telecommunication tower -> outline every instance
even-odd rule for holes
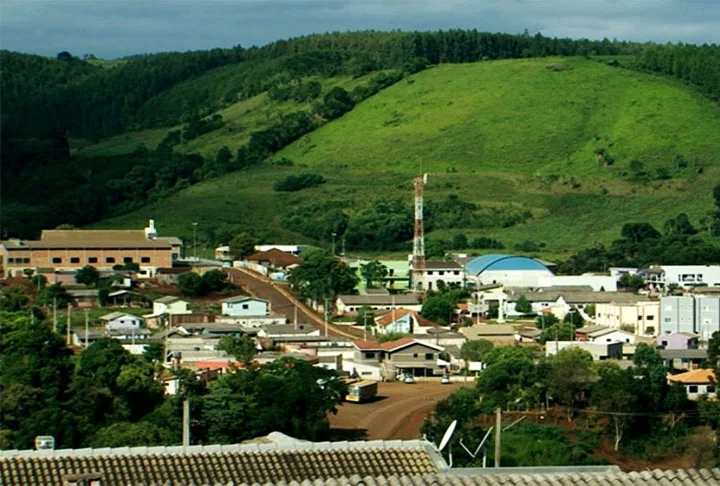
[[[416,291],[422,291],[422,285],[425,266],[424,232],[423,219],[423,196],[424,186],[427,182],[427,173],[422,176],[417,177],[413,180],[415,191],[415,217],[412,264],[413,270],[413,286]]]

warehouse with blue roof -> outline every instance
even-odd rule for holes
[[[535,259],[523,256],[499,254],[488,254],[476,258],[467,263],[465,269],[467,279],[479,285],[501,284],[506,286],[527,287],[538,287],[541,280],[554,275],[546,266]]]

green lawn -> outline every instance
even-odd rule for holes
[[[148,217],[155,217],[163,234],[192,235],[190,222],[199,220],[201,225],[237,224],[281,242],[308,240],[281,228],[280,217],[297,205],[318,201],[351,201],[351,212],[388,198],[412,202],[412,178],[421,170],[430,174],[425,198],[438,201],[451,193],[484,207],[510,205],[533,212],[531,221],[508,228],[457,228],[429,236],[451,237],[455,232],[497,238],[510,247],[528,239],[546,244],[543,257],[560,258],[577,249],[616,238],[623,223],[644,220],[658,226],[679,212],[687,212],[695,225],[712,203],[711,190],[718,180],[720,160],[720,108],[677,81],[604,65],[591,59],[554,59],[504,60],[472,64],[437,66],[401,82],[368,99],[346,115],[326,125],[275,155],[294,160],[295,167],[262,166],[196,185],[156,205],[102,223],[97,227],[140,227]],[[273,192],[272,183],[286,175],[305,171],[322,174],[329,182],[321,186],[290,194]],[[632,182],[629,166],[632,159],[640,160],[651,175],[659,168],[667,169],[672,178],[664,181]],[[261,117],[262,95],[226,109],[227,119]],[[224,144],[230,146],[242,141],[217,135],[202,142],[209,152]],[[602,147],[616,160],[611,167],[597,162],[594,152]],[[688,162],[687,168],[677,170],[674,163],[678,155]]]

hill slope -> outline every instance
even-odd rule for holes
[[[235,225],[262,235],[309,240],[288,230],[298,228],[282,218],[303,208],[322,222],[324,213],[340,209],[351,218],[383,200],[413,201],[411,178],[421,169],[431,174],[426,193],[429,204],[441,202],[450,194],[477,205],[470,218],[435,225],[438,237],[460,233],[496,237],[508,245],[528,240],[546,244],[545,253],[555,255],[615,238],[623,222],[646,221],[658,225],[680,212],[687,212],[695,224],[710,204],[712,187],[717,180],[720,161],[720,108],[677,82],[578,58],[540,59],[437,66],[387,89],[357,106],[352,112],[328,124],[276,154],[294,161],[295,167],[263,166],[199,184],[163,202],[105,222],[101,226],[139,226],[146,217],[155,216],[165,232],[189,236],[192,220],[208,226]],[[273,183],[286,175],[309,171],[323,175],[329,181],[322,186],[290,194],[273,192]]]

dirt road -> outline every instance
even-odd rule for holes
[[[372,402],[358,404],[345,402],[339,408],[338,415],[330,415],[330,423],[335,435],[338,439],[365,439],[369,440],[390,439],[417,439],[424,419],[434,408],[438,402],[462,386],[462,384],[442,385],[438,382],[420,382],[412,385],[392,382],[394,383],[379,383],[378,399]]]
[[[267,300],[270,304],[273,313],[284,315],[293,323],[295,315],[295,304],[296,300],[289,291],[287,285],[274,283],[267,278],[248,271],[233,268],[227,269],[234,284],[239,285],[251,295]],[[297,312],[298,323],[311,325],[319,329],[323,335],[325,331],[323,318],[315,312],[298,301]],[[338,326],[328,325],[328,335],[344,337],[355,339],[362,336],[353,330],[343,329]]]

